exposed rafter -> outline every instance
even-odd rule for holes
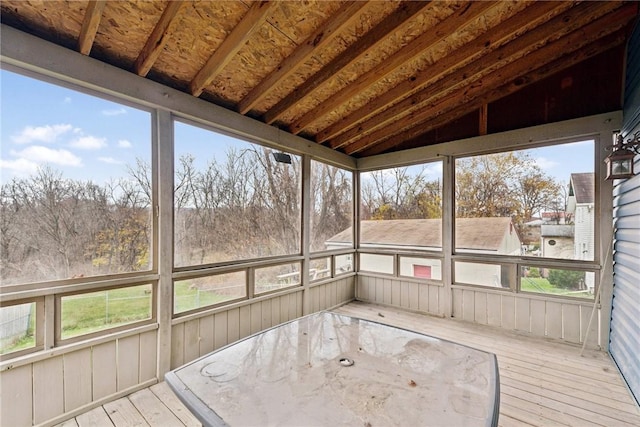
[[[160,54],[170,36],[170,27],[182,6],[187,3],[179,0],[170,0],[167,5],[152,32],[135,62],[134,67],[135,73],[141,76],[146,76],[149,71]]]
[[[189,86],[190,93],[195,96],[200,96],[205,88],[210,84],[227,64],[232,60],[234,55],[242,48],[247,41],[266,19],[268,12],[275,2],[262,1],[253,3],[239,24],[233,29],[229,35],[213,54],[191,82]]]
[[[346,50],[315,74],[302,85],[284,98],[264,114],[264,122],[270,124],[303,99],[319,86],[328,80],[344,68],[355,61],[375,46],[382,42],[385,36],[399,28],[415,15],[428,6],[429,2],[425,1],[421,2],[405,1],[394,12],[369,31]]]
[[[469,101],[469,94],[501,84],[511,78],[523,74],[555,59],[560,55],[575,51],[579,47],[619,28],[610,25],[603,29],[596,30],[594,20],[606,14],[611,8],[605,3],[586,3],[561,15],[543,25],[483,57],[419,92],[377,115],[376,130],[348,144],[344,149],[347,154],[357,153],[415,126],[428,118],[442,114],[445,105],[458,105]],[[628,9],[620,8],[609,21],[618,20],[628,22]],[[381,125],[389,120],[395,121],[393,129]],[[462,97],[451,97],[454,92],[460,93]],[[521,61],[525,56],[527,61]]]
[[[556,16],[567,10],[568,4],[559,2],[538,2],[529,8],[505,21],[495,28],[491,29],[484,35],[474,40],[433,64],[428,68],[420,71],[411,79],[403,81],[396,87],[332,125],[318,133],[317,138],[318,142],[324,142],[332,138],[328,144],[333,148],[341,148],[358,136],[370,123],[375,124],[384,118],[375,115],[390,106],[430,84],[438,81],[472,63],[476,60],[480,61],[492,52],[528,30],[534,29]],[[534,21],[530,19],[532,8],[537,10],[535,14],[539,18]],[[352,126],[361,123],[356,128]]]
[[[103,10],[106,5],[106,0],[90,0],[87,6],[80,33],[78,40],[78,51],[85,55],[89,55],[100,23]]]
[[[417,125],[406,130],[385,140],[366,151],[367,155],[377,154],[388,150],[404,142],[419,136],[447,122],[451,121],[451,117],[459,118],[478,108],[482,105],[499,99],[504,96],[517,91],[526,86],[541,80],[551,75],[617,46],[623,43],[626,36],[618,27],[618,31],[586,44],[588,40],[595,39],[586,37],[586,32],[580,31],[576,32],[574,39],[577,49],[573,52],[552,61],[546,61],[547,55],[552,53],[553,48],[541,50],[531,55],[540,60],[537,64],[543,66],[528,70],[519,72],[507,70],[499,75],[500,80],[509,82],[501,86],[477,87],[469,92],[462,106],[457,106],[447,102],[443,102],[430,108],[430,110],[442,109],[442,114],[430,114],[424,109],[415,120],[420,120]],[[515,69],[517,64],[513,64],[510,68]]]
[[[184,0],[143,1],[133,0],[37,1],[1,0],[2,24],[89,55],[103,62],[189,94],[239,114],[278,128],[279,132],[300,135],[311,147],[318,144],[358,158],[502,131],[621,109],[624,71],[623,48],[639,18],[640,3],[620,0],[600,1],[423,1],[401,0],[396,2],[349,0],[306,1]],[[557,84],[558,73],[573,83],[568,87]],[[536,93],[525,102],[521,99],[534,85]]]
[[[331,41],[345,28],[351,25],[359,17],[358,12],[369,3],[361,1],[351,1],[346,3],[332,16],[327,21],[325,26],[320,27],[313,33],[302,43],[270,74],[265,78],[246,95],[238,105],[238,111],[243,114],[247,113],[271,91],[275,87],[282,81],[292,74],[300,65],[305,63],[312,55],[316,51],[322,48]]]
[[[384,61],[361,76],[354,83],[347,86],[339,92],[293,122],[289,129],[294,134],[300,133],[306,126],[322,117],[340,105],[364,91],[370,86],[377,83],[409,61],[413,59],[424,51],[429,49],[448,36],[482,14],[495,4],[491,2],[474,2],[466,5],[428,31],[424,33],[409,44]],[[460,20],[461,16],[465,16],[465,20]]]

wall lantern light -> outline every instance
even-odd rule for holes
[[[605,159],[607,170],[606,180],[623,179],[634,177],[634,158],[636,154],[640,154],[640,130],[633,137],[625,142],[622,136],[617,132],[614,133],[613,138],[614,144],[608,148],[613,151]]]
[[[273,156],[275,161],[279,163],[290,164],[292,163],[291,157],[289,154],[278,152],[273,152]]]

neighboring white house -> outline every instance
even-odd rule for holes
[[[542,224],[541,227],[540,237],[541,241],[541,256],[549,258],[574,259],[574,226],[569,224],[564,224],[560,225],[556,224]]]
[[[595,208],[594,202],[595,194],[595,180],[594,173],[575,173],[571,175],[567,212],[573,215],[575,228],[574,233],[574,259],[581,260],[594,260],[594,236]]]
[[[360,222],[360,249],[374,248],[379,249],[393,249],[399,251],[440,251],[442,247],[442,219],[413,219],[411,220],[372,220]],[[520,255],[521,247],[521,239],[510,218],[494,217],[490,218],[459,218],[455,220],[456,252],[516,255]],[[455,282],[499,287],[503,286],[501,265],[458,263],[455,270]],[[441,280],[441,262],[439,258],[427,258],[400,255],[399,274],[404,276],[437,280]],[[381,273],[393,274],[394,257],[384,254],[363,254],[360,259],[360,270]],[[327,249],[337,249],[351,246],[352,232],[350,227],[326,241]]]
[[[567,212],[573,215],[574,221],[574,254],[573,258],[577,260],[594,260],[594,250],[595,198],[595,177],[594,173],[574,173],[571,174]],[[587,273],[585,283],[590,292],[593,292],[595,285],[594,280],[595,276]]]

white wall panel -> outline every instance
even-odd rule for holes
[[[33,412],[33,366],[30,364],[4,371],[0,375],[0,426],[23,426],[32,424]]]

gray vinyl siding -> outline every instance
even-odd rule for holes
[[[614,283],[610,338],[610,352],[636,400],[640,402],[640,175],[636,175],[634,178],[615,182],[614,191]],[[625,90],[623,127],[622,132],[626,139],[640,130],[640,25],[637,24],[627,49],[627,70]],[[636,156],[634,167],[637,174],[640,169],[640,156]]]

